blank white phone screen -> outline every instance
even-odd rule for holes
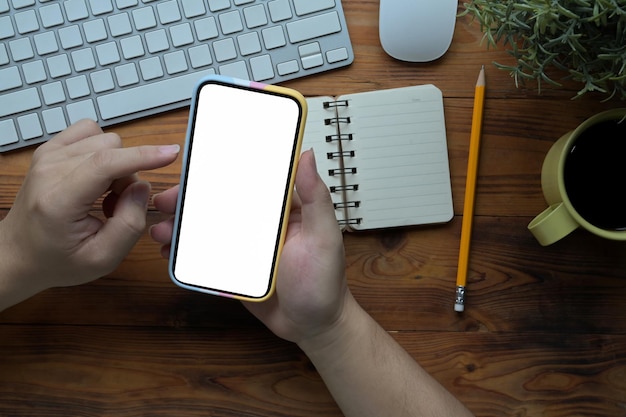
[[[197,100],[194,129],[188,161],[188,166],[174,265],[174,277],[182,283],[210,290],[255,298],[263,297],[269,291],[279,238],[280,228],[285,207],[290,175],[295,159],[296,142],[301,109],[297,100],[288,97],[218,84],[209,83],[202,87]]]

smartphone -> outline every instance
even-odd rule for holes
[[[191,290],[249,301],[263,301],[270,297],[274,289],[277,270],[285,237],[297,165],[299,159],[307,110],[305,98],[295,90],[220,76],[209,76],[201,80],[194,90],[187,133],[169,265],[170,276],[177,285]]]

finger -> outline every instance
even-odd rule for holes
[[[168,165],[174,161],[180,149],[178,145],[169,146],[145,146],[115,149],[106,149],[95,153],[78,166],[68,180],[67,188],[73,190],[75,196],[74,201],[80,204],[90,204],[98,198],[109,189],[115,180],[134,175],[137,171],[154,169]]]
[[[90,247],[91,252],[88,256],[97,259],[102,270],[112,270],[130,251],[145,230],[147,206],[151,188],[149,182],[139,181],[130,185],[119,197],[112,215],[94,237]],[[100,255],[92,251],[108,252]]]
[[[173,228],[174,224],[174,218],[170,218],[154,225],[150,228],[149,233],[152,239],[156,242],[162,244],[169,244],[172,239]]]
[[[328,188],[319,175],[317,169],[313,150],[308,150],[303,153],[300,159],[296,176],[296,185],[301,204],[301,211],[303,230],[308,234],[318,233],[323,235],[329,233],[340,233],[335,214],[335,212]]]
[[[75,123],[56,135],[46,143],[56,146],[58,145],[65,146],[77,142],[89,137],[102,134],[103,132],[99,125],[94,121],[90,119],[83,119]]]
[[[91,153],[106,149],[114,149],[123,147],[122,139],[115,133],[109,132],[111,133],[102,133],[90,136],[66,145],[65,146],[65,153],[70,156],[80,156],[89,157]]]
[[[168,259],[170,258],[171,247],[168,243],[168,245],[164,245],[162,246],[160,251],[163,258]]]
[[[178,197],[179,189],[179,185],[177,185],[163,192],[158,194],[153,197],[153,203],[156,209],[163,213],[168,214],[174,214],[175,212]]]

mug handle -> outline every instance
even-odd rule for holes
[[[532,220],[528,225],[528,229],[542,246],[547,246],[557,241],[566,236],[580,226],[569,213],[563,202],[558,202],[550,206]]]

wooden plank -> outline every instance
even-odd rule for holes
[[[35,411],[38,416],[72,415],[97,416],[177,415],[182,416],[342,416],[312,365],[295,345],[281,340],[262,329],[179,329],[134,327],[32,326],[4,326],[0,353],[0,415],[30,415]],[[626,335],[569,335],[473,332],[401,332],[392,334],[431,374],[480,416],[527,415],[546,415],[552,417],[569,417],[573,415],[620,416],[625,404]],[[36,409],[31,408],[36,397]]]
[[[578,230],[563,241],[547,248],[540,247],[526,229],[529,218],[511,217],[477,217],[474,230],[466,311],[462,316],[452,312],[460,230],[460,217],[447,225],[345,235],[347,273],[352,291],[365,308],[388,330],[512,331],[570,333],[626,333],[626,293],[622,290],[626,277],[626,242],[610,242]],[[158,246],[145,236],[116,271],[104,279],[78,287],[52,289],[0,314],[0,321],[6,323],[29,323],[115,325],[148,325],[182,327],[227,327],[233,325],[255,326],[254,320],[235,302],[179,289],[168,278],[166,261],[160,258]]]

